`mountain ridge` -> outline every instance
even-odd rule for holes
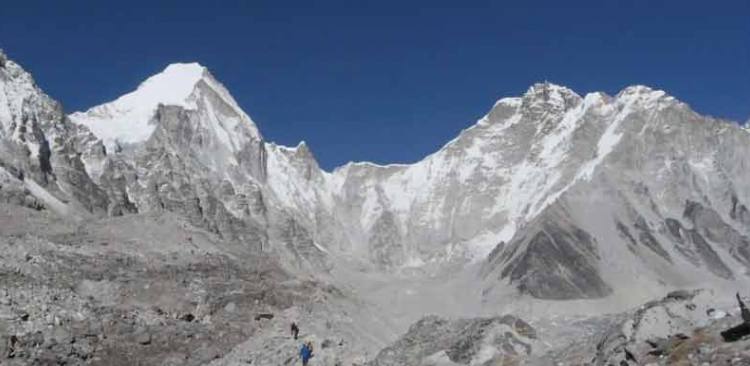
[[[499,104],[513,104],[520,103],[523,97],[534,98],[551,92],[553,97],[563,95],[568,98],[578,98],[585,99],[589,94],[600,95],[606,99],[619,97],[624,94],[662,93],[667,97],[674,98],[662,90],[641,84],[634,84],[623,88],[613,96],[600,91],[594,91],[582,96],[566,86],[551,82],[546,81],[533,83],[521,97],[502,97],[496,101],[490,111]],[[181,62],[168,64],[164,70],[149,77],[138,85],[137,89],[127,93],[110,102],[106,102],[89,108],[87,110],[74,112],[69,115],[74,121],[82,119],[86,114],[94,112],[97,108],[109,106],[123,97],[128,96],[137,92],[156,78],[164,77],[172,71],[180,68],[187,67],[199,70],[202,73],[206,73],[209,78],[215,81],[208,68],[197,62]],[[339,166],[333,167],[329,174],[350,164],[366,164],[381,167],[402,166],[413,165],[433,154],[433,152],[414,163],[377,163],[369,161],[350,161]],[[175,105],[184,104],[185,100],[174,102],[181,98],[175,98],[172,102],[168,96],[165,100],[159,100],[151,103],[154,109],[156,104]],[[202,75],[198,77],[186,76],[193,82],[177,81],[194,86],[202,79]],[[436,152],[444,148],[456,138],[454,138],[441,146]],[[240,108],[234,99],[229,95],[233,104]],[[182,93],[186,96],[180,99],[188,99],[189,93]],[[481,123],[484,117],[476,121]],[[463,130],[474,127],[470,125]],[[167,91],[162,95],[171,93]],[[305,142],[301,139],[300,143]]]

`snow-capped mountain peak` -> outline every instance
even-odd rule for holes
[[[581,98],[578,94],[569,88],[564,86],[545,81],[533,84],[526,92],[523,96],[542,96],[548,99],[563,99],[572,97],[574,98],[576,97]]]
[[[523,96],[522,103],[530,113],[559,113],[564,112],[576,106],[582,101],[582,97],[570,89],[566,87],[561,86],[547,82],[542,83],[537,83],[530,87]]]
[[[160,73],[150,77],[139,85],[136,91],[125,95],[116,101],[126,103],[138,102],[143,105],[150,106],[158,105],[159,103],[167,105],[181,105],[190,106],[188,100],[196,85],[207,74],[207,69],[198,63],[175,63],[169,65]]]
[[[113,150],[114,145],[136,143],[146,140],[153,132],[154,126],[149,123],[159,104],[181,106],[187,108],[195,108],[190,98],[197,84],[207,73],[206,68],[197,63],[176,63],[168,66],[160,73],[150,77],[139,85],[136,90],[126,94],[109,103],[94,107],[85,112],[76,112],[69,116],[74,122],[87,126],[96,136],[104,141],[109,150]]]
[[[175,63],[169,65],[161,72],[150,77],[140,84],[137,89],[120,97],[113,101],[92,108],[87,111],[74,113],[69,116],[74,122],[86,126],[99,138],[103,140],[109,151],[113,151],[118,146],[143,142],[151,136],[156,127],[151,121],[159,105],[172,105],[192,110],[199,108],[199,93],[195,92],[201,86],[207,87],[224,103],[237,112],[252,135],[259,136],[257,129],[248,116],[243,112],[229,93],[210,73],[205,67],[197,63]]]
[[[642,85],[636,85],[627,87],[618,93],[616,98],[626,103],[641,103],[648,107],[652,104],[662,99],[666,101],[675,100],[675,99],[662,90],[655,89]]]

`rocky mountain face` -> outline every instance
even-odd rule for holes
[[[333,172],[339,185],[334,196],[357,204],[347,207],[347,227],[361,228],[360,242],[371,245],[367,251],[376,263],[387,265],[422,263],[454,257],[482,259],[482,274],[485,297],[506,296],[508,286],[539,299],[591,299],[623,295],[653,297],[674,287],[746,281],[749,225],[744,217],[750,194],[747,166],[750,140],[737,125],[698,115],[685,104],[660,91],[641,86],[629,87],[613,97],[594,92],[582,98],[567,88],[538,83],[521,98],[501,99],[490,113],[436,153],[413,165],[374,166],[370,164],[351,164]]]
[[[266,240],[260,226],[266,209],[258,193],[258,183],[265,179],[265,154],[260,137],[251,120],[239,110],[231,96],[199,65],[172,65],[161,74],[153,77],[143,83],[138,91],[124,96],[112,103],[94,108],[86,113],[76,113],[70,116],[77,124],[91,128],[105,143],[104,154],[87,154],[84,159],[88,172],[107,191],[112,203],[109,208],[110,214],[117,215],[130,212],[147,212],[164,210],[184,215],[197,225],[208,228],[229,238],[243,240],[260,247]]]
[[[59,105],[41,92],[19,66],[6,59],[2,71],[3,170],[28,186],[38,184],[44,192],[32,194],[38,202],[45,196],[92,213],[113,215],[166,211],[185,216],[193,224],[261,251],[273,252],[292,268],[320,271],[331,267],[331,257],[357,257],[376,270],[454,263],[481,263],[480,281],[487,297],[507,292],[508,287],[540,299],[596,299],[636,289],[651,294],[683,285],[744,280],[750,259],[749,164],[750,136],[736,125],[698,115],[685,104],[660,91],[641,86],[627,88],[614,97],[595,92],[582,97],[566,88],[547,83],[533,85],[522,97],[500,99],[487,115],[435,153],[414,164],[380,166],[367,163],[350,163],[331,172],[322,171],[305,143],[291,149],[265,141],[252,121],[220,83],[199,64],[174,64],[115,101],[64,117]]]
[[[204,68],[197,64],[174,64],[142,83],[137,90],[114,101],[71,116],[72,121],[79,125],[88,127],[102,139],[106,148],[103,154],[88,154],[84,160],[88,172],[110,196],[109,214],[116,215],[135,212],[170,211],[185,216],[193,224],[216,233],[225,239],[244,243],[259,252],[274,252],[294,267],[326,268],[324,251],[314,245],[313,234],[316,230],[316,220],[334,222],[331,218],[321,214],[320,202],[325,200],[313,186],[321,185],[324,175],[304,143],[295,148],[287,148],[265,142],[252,121],[239,107],[225,88]]]
[[[631,88],[622,92],[608,107],[598,108],[615,115],[599,141],[597,150],[574,182],[565,188],[551,205],[503,248],[497,248],[485,269],[496,278],[507,278],[521,289],[541,298],[575,298],[600,297],[609,294],[607,283],[621,286],[627,277],[632,290],[652,287],[655,280],[678,286],[712,281],[746,279],[749,226],[741,213],[749,199],[747,161],[743,157],[748,151],[747,135],[734,125],[699,116],[685,105],[662,93],[643,88]],[[587,127],[584,122],[573,134],[585,133]],[[528,264],[530,260],[537,260],[538,266]]]
[[[433,316],[426,317],[417,322],[396,342],[380,351],[369,365],[377,366],[396,365],[480,365],[513,364],[531,354],[533,344],[537,342],[536,332],[532,326],[520,319],[509,315],[503,317],[448,320]]]
[[[86,172],[80,156],[81,147],[87,141],[97,140],[87,130],[69,122],[60,104],[49,97],[38,88],[29,74],[13,61],[9,60],[0,51],[0,174],[7,183],[2,186],[15,186],[16,190],[3,189],[0,195],[5,201],[22,202],[28,206],[39,207],[45,206],[63,213],[69,213],[68,203],[73,204],[78,211],[101,213],[106,209],[108,202],[106,195],[90,178]]]

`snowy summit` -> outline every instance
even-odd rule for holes
[[[190,109],[195,108],[194,101],[191,97],[197,84],[207,73],[207,69],[198,63],[175,63],[168,66],[160,73],[150,77],[146,80],[134,91],[124,95],[111,102],[94,107],[84,112],[76,112],[69,116],[74,122],[88,127],[96,136],[104,141],[105,145],[111,151],[116,145],[137,143],[146,140],[156,127],[149,122],[159,104],[168,105],[175,105]]]

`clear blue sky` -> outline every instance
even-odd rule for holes
[[[112,99],[136,87],[140,81],[175,61],[199,61],[227,86],[269,140],[291,145],[305,139],[325,169],[353,160],[368,160],[382,163],[415,161],[434,151],[482,116],[499,97],[522,94],[533,82],[547,80],[568,86],[581,93],[600,90],[613,94],[630,84],[644,84],[666,90],[702,113],[742,121],[750,117],[750,1],[608,1],[353,1],[220,1],[135,1],[37,1],[7,0],[0,7],[0,47],[34,74],[38,83],[70,111],[83,109]]]

